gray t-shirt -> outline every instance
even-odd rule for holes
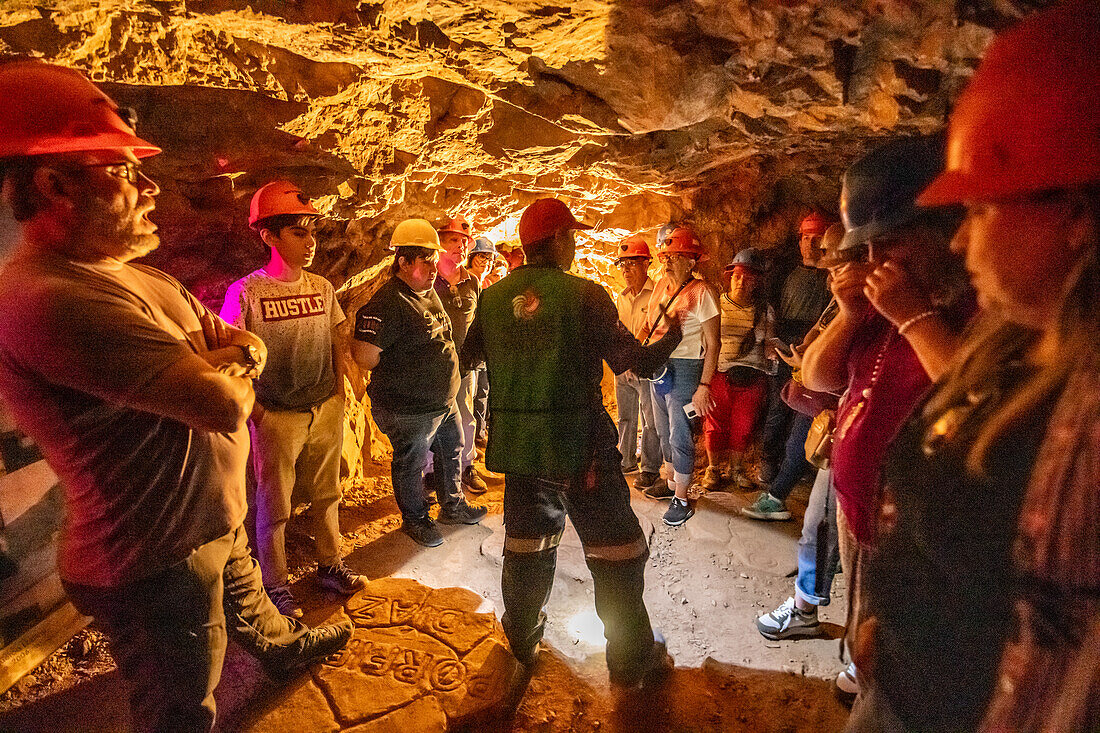
[[[79,266],[58,256],[42,255],[34,260],[23,257],[10,261],[0,275],[0,390],[18,424],[36,441],[65,488],[66,512],[58,554],[61,578],[74,583],[102,587],[116,586],[151,575],[185,559],[194,549],[242,524],[246,510],[244,472],[250,441],[244,426],[232,433],[204,432],[172,419],[130,407],[131,398],[184,356],[205,350],[199,316],[209,311],[173,278],[150,267],[117,263]]]
[[[296,282],[285,282],[271,277],[262,269],[253,272],[232,284],[227,291],[220,316],[229,324],[255,333],[266,343],[269,358],[262,374],[255,382],[257,399],[264,408],[279,410],[304,410],[322,402],[333,394],[335,385],[332,342],[333,329],[346,319],[336,299],[333,286],[323,277],[306,271]]]

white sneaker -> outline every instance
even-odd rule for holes
[[[759,617],[756,621],[756,626],[760,634],[770,640],[779,640],[803,637],[815,637],[821,635],[822,631],[819,625],[816,606],[811,612],[800,611],[796,606],[794,597],[789,597],[786,601],[773,611]]]
[[[856,665],[853,661],[844,670],[839,673],[834,682],[836,695],[840,701],[846,705],[851,706],[860,690]]]

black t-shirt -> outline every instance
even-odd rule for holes
[[[378,346],[382,350],[379,363],[372,371],[367,391],[373,405],[399,413],[418,414],[447,409],[454,401],[459,387],[458,360],[452,337],[451,323],[436,292],[417,293],[398,277],[394,277],[381,287],[369,301],[357,311],[353,338]]]
[[[908,727],[919,730],[973,730],[981,719],[994,685],[1003,646],[1011,629],[1012,600],[1017,590],[1010,557],[1022,499],[1049,415],[1049,405],[1044,405],[1000,436],[987,454],[985,475],[970,475],[964,464],[982,426],[1012,397],[1028,371],[1021,360],[1006,354],[1004,362],[982,382],[981,394],[974,392],[962,403],[930,415],[926,403],[918,406],[892,445],[882,470],[882,500],[877,533],[878,541],[868,557],[861,594],[868,614],[878,619],[873,669],[876,680],[894,711]],[[941,386],[927,398],[934,400]]]
[[[831,297],[827,284],[827,271],[799,264],[787,277],[782,290],[777,317],[777,335],[783,340],[792,344],[798,344],[822,314]]]
[[[448,284],[442,277],[437,276],[434,289],[451,321],[452,329],[452,337],[456,350],[461,350],[468,329],[473,320],[475,309],[481,292],[481,288],[478,280],[471,275],[453,287]]]

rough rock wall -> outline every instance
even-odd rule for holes
[[[570,201],[606,234],[586,242],[593,273],[606,269],[607,242],[630,231],[651,231],[668,219],[693,221],[720,260],[747,243],[770,247],[787,242],[793,223],[812,206],[835,207],[838,172],[873,139],[936,128],[994,32],[1040,2],[1029,0],[877,0],[836,2],[780,0],[478,0],[37,0],[6,0],[0,6],[0,56],[35,56],[84,70],[141,115],[142,132],[166,149],[148,165],[163,189],[157,214],[166,245],[153,257],[214,303],[229,281],[261,263],[263,250],[243,224],[248,198],[257,187],[279,175],[295,178],[329,215],[316,267],[338,283],[381,259],[388,234],[400,219],[413,215],[434,219],[463,210],[481,231],[500,226],[534,198],[552,193]]]

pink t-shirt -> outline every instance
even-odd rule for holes
[[[878,478],[887,448],[910,413],[932,383],[908,341],[897,333],[897,329],[879,314],[871,311],[860,326],[848,356],[848,388],[838,407],[831,462],[833,480],[840,506],[857,540],[863,544],[871,544],[878,501]],[[877,381],[871,386],[876,363],[881,353],[882,365]],[[869,396],[864,398],[864,391],[869,388]]]

